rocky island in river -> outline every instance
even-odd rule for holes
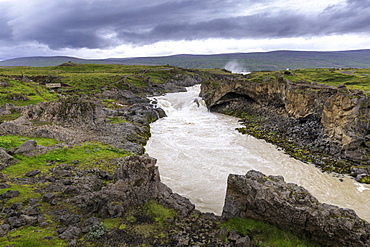
[[[348,89],[358,85],[352,81],[361,78],[366,81],[365,71],[351,70],[351,74],[327,69],[318,70],[316,76],[321,73],[330,82],[340,81],[342,85],[324,86],[307,78],[308,71],[266,73],[260,72],[249,75],[234,75],[222,70],[203,71],[165,66],[87,65],[68,63],[59,66],[39,68],[26,67],[0,68],[1,115],[0,134],[0,210],[0,240],[4,246],[258,246],[279,246],[279,240],[269,240],[267,230],[256,223],[262,221],[298,235],[284,233],[282,238],[292,240],[292,246],[370,246],[370,226],[351,210],[321,204],[302,187],[285,183],[282,177],[267,176],[252,170],[246,175],[230,175],[223,216],[199,212],[189,200],[175,193],[161,182],[155,159],[147,156],[143,147],[150,136],[150,123],[167,114],[145,97],[170,92],[182,91],[187,86],[202,83],[202,96],[211,110],[241,116],[245,125],[240,131],[274,142],[295,157],[321,166],[323,170],[350,173],[362,182],[369,182],[368,158],[369,154],[369,108],[367,92]],[[275,235],[281,234],[279,229],[272,228]]]

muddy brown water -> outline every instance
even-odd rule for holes
[[[370,221],[370,186],[358,183],[347,175],[339,177],[333,174],[323,173],[313,165],[304,163],[292,158],[279,150],[273,145],[248,135],[242,135],[234,129],[240,126],[237,118],[209,112],[199,96],[200,85],[188,88],[187,92],[167,94],[156,98],[159,106],[165,110],[168,116],[151,124],[151,136],[145,148],[147,153],[152,157],[156,158],[162,181],[174,191],[190,199],[200,211],[221,214],[225,196],[228,174],[243,174],[252,169],[260,171],[267,175],[283,175],[286,182],[291,182],[303,186],[322,202],[336,205],[341,207],[354,209],[361,218]],[[199,108],[194,99],[198,99],[200,103]]]

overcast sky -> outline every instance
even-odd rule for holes
[[[157,56],[179,54],[204,54],[282,50],[349,50],[370,48],[370,0],[197,0],[0,0],[0,60],[17,57],[63,55],[90,58]]]

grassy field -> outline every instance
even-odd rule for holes
[[[110,88],[129,89],[133,87],[140,88],[147,85],[158,84],[166,82],[176,75],[183,74],[190,74],[192,72],[170,66],[133,66],[127,65],[71,64],[71,66],[33,67],[6,67],[0,68],[0,105],[7,103],[11,103],[17,105],[29,105],[44,101],[57,100],[57,94],[90,94],[100,92]],[[52,90],[47,88],[48,83],[61,83],[62,87]]]
[[[367,92],[370,92],[370,69],[366,68],[360,69],[349,68],[343,69],[335,69],[301,69],[285,71],[258,72],[253,72],[247,76],[248,80],[258,82],[262,82],[265,78],[269,77],[272,79],[274,79],[276,75],[281,75],[287,80],[294,82],[304,81],[309,82],[315,82],[321,84],[325,84],[330,86],[334,86],[345,85],[349,89],[356,89]]]
[[[86,64],[72,64],[72,66],[30,67],[6,67],[0,68],[0,105],[7,103],[12,103],[16,105],[23,105],[36,104],[42,101],[57,100],[57,94],[90,94],[100,92],[110,88],[129,89],[134,87],[139,88],[150,85],[163,83],[169,81],[179,74],[195,74],[194,70],[186,70],[166,65],[151,66],[137,65],[138,66],[127,65]],[[295,82],[302,81],[315,82],[335,86],[342,84],[346,85],[350,89],[357,89],[365,91],[370,91],[370,69],[356,69],[352,68],[338,69],[301,69],[291,70],[287,73],[281,70],[262,72],[253,72],[246,77],[251,81],[261,82],[267,77],[275,78],[278,73],[286,79]],[[198,70],[198,73],[207,73],[228,74],[224,70],[208,69]],[[61,83],[62,87],[54,90],[50,90],[45,86],[49,83]]]

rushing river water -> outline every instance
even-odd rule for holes
[[[234,129],[240,126],[237,118],[209,112],[199,97],[200,84],[189,88],[187,92],[181,93],[172,93],[157,97],[159,107],[163,108],[168,116],[151,124],[151,131],[152,135],[146,146],[146,150],[149,155],[157,159],[162,182],[169,186],[173,191],[190,199],[198,209],[204,212],[213,212],[220,215],[223,208],[228,174],[243,174],[252,169],[260,171],[267,175],[283,175],[286,182],[292,182],[303,186],[322,202],[333,204],[342,207],[354,209],[361,218],[370,221],[370,186],[358,183],[349,177],[335,177],[331,174],[323,173],[317,168],[312,165],[301,162],[292,158],[272,145],[248,135],[242,135]],[[193,100],[199,98],[200,106]]]

